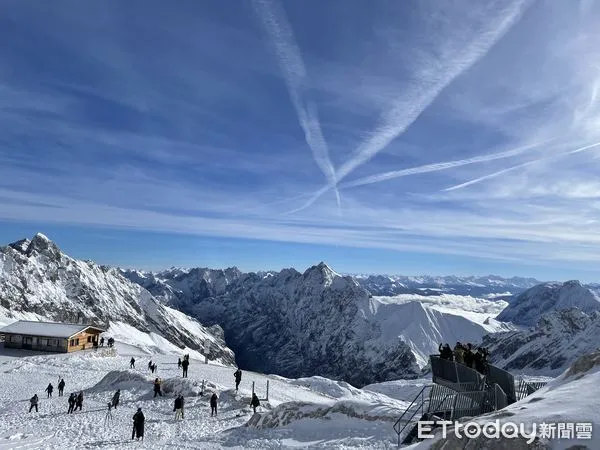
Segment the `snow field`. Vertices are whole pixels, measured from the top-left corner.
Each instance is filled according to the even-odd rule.
[[[11,352],[0,361],[0,449],[27,448],[59,449],[70,448],[119,448],[130,447],[154,449],[181,448],[346,448],[350,447],[389,448],[395,439],[391,426],[407,404],[380,393],[357,389],[349,385],[318,377],[295,380],[263,375],[244,371],[239,393],[234,392],[234,367],[207,364],[192,357],[187,380],[183,379],[177,365],[178,353],[172,353],[170,347],[161,348],[161,354],[147,354],[145,346],[140,347],[133,344],[132,334],[128,343],[117,342],[118,356],[111,356],[104,350],[67,354],[35,354],[31,352]],[[131,441],[132,417],[138,407],[142,408],[146,418],[144,443]],[[69,393],[82,390],[84,395],[83,411],[67,415]],[[176,422],[173,407],[174,397],[180,393],[185,396],[185,420]],[[253,380],[262,404],[255,418],[249,405]],[[106,419],[107,405],[116,389],[121,389],[120,407],[111,411],[112,419]],[[210,418],[209,396],[213,391],[219,394],[219,416]],[[153,381],[156,376],[163,380],[163,397],[153,397]],[[36,392],[39,398],[39,413],[28,413],[29,400]],[[63,377],[66,383],[65,396],[58,397],[58,377]],[[50,381],[55,388],[52,398],[47,399],[44,391]],[[157,373],[153,375],[147,368],[150,358],[157,364]],[[128,369],[132,354],[136,360],[136,369]],[[270,384],[268,403],[265,399],[267,379]],[[199,396],[205,379],[205,396]]]

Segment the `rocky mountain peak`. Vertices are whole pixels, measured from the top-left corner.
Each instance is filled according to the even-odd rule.
[[[50,257],[55,257],[60,256],[61,252],[60,248],[52,241],[48,237],[41,233],[37,233],[31,240],[27,248],[26,253],[28,257],[35,254],[41,254]]]

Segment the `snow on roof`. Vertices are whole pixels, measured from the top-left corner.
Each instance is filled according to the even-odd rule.
[[[21,320],[13,323],[5,327],[0,329],[0,333],[7,333],[51,337],[58,337],[67,338],[76,334],[90,327],[100,330],[100,328],[89,325],[79,324],[58,323],[33,321],[25,321]]]

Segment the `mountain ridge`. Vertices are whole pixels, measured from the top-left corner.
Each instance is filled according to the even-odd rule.
[[[234,353],[224,344],[223,330],[218,327],[206,328],[196,320],[166,306],[153,297],[147,290],[125,278],[117,268],[99,265],[89,261],[76,260],[63,253],[55,243],[39,232],[31,240],[23,239],[0,248],[0,319],[4,322],[27,318],[76,323],[80,321],[107,323],[125,323],[143,332],[159,334],[181,348],[187,347],[194,350],[203,349],[206,339],[210,344],[208,357],[229,364],[234,363]]]

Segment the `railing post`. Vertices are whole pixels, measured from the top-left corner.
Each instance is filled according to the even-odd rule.
[[[266,399],[268,402],[269,398],[269,380],[267,380],[266,383]]]
[[[252,385],[252,394],[256,393],[255,392],[255,383],[253,380]]]

